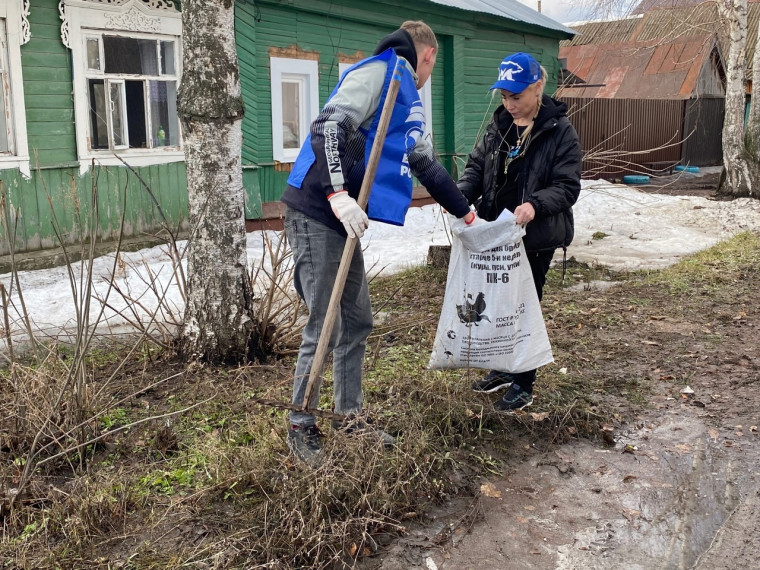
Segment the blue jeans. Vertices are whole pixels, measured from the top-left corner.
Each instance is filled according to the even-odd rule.
[[[303,402],[308,379],[346,241],[339,233],[297,210],[286,208],[285,225],[287,239],[294,256],[294,287],[308,307],[309,316],[303,332],[295,371],[292,403],[300,406]],[[362,370],[367,338],[372,330],[373,317],[361,245],[357,243],[351,262],[340,304],[340,308],[328,347],[333,353],[333,383],[335,412],[343,415],[361,411],[363,401],[362,388]],[[312,414],[290,411],[290,423],[301,426],[312,425],[316,422]],[[314,392],[308,408],[317,408],[319,400],[319,393]]]

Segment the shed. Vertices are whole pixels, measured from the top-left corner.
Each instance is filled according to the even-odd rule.
[[[560,86],[558,93],[578,115],[576,122],[584,149],[608,150],[604,160],[586,163],[585,169],[599,174],[612,174],[636,171],[657,172],[680,162],[695,165],[717,164],[721,158],[721,137],[725,74],[720,38],[714,25],[684,26],[676,24],[673,14],[684,10],[657,9],[620,20],[574,24],[578,37],[561,42],[560,57],[569,71],[581,78],[585,83]]]

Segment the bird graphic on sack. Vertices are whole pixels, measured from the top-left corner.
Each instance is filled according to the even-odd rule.
[[[482,320],[491,322],[488,316],[483,314],[486,308],[486,304],[485,297],[483,292],[479,292],[472,303],[472,294],[468,293],[464,305],[456,305],[457,309],[457,313],[461,323],[465,324],[469,327],[475,324],[477,327]]]

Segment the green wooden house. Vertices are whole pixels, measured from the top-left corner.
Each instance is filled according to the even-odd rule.
[[[182,28],[179,2],[170,0],[1,0],[0,5],[0,75],[0,178],[10,231],[0,223],[0,255],[7,255],[12,240],[17,252],[35,251],[77,241],[91,213],[92,195],[97,197],[99,239],[114,239],[122,223],[126,237],[153,235],[166,223],[186,230],[187,201],[186,176],[176,101],[182,63]],[[551,92],[561,69],[557,58],[559,41],[573,36],[573,31],[513,0],[496,3],[479,0],[380,0],[366,3],[353,0],[236,0],[236,26],[241,82],[246,108],[242,154],[247,218],[252,221],[279,215],[277,205],[289,171],[311,120],[318,112],[344,68],[371,54],[378,40],[408,19],[424,19],[437,33],[440,45],[436,69],[422,96],[436,149],[454,175],[458,162],[465,158],[494,104],[488,91],[503,55],[517,50],[532,52],[549,71]]]

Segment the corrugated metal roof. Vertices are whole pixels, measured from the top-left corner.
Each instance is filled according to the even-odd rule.
[[[697,5],[678,8],[655,8],[640,16],[613,21],[583,23],[572,26],[579,34],[572,39],[560,41],[560,47],[625,42],[655,41],[662,43],[717,32],[721,51],[724,57],[728,54],[729,40],[727,32],[723,31],[723,26],[714,2],[703,2]],[[747,23],[747,43],[746,47],[748,72],[750,71],[757,41],[758,23],[760,19],[760,3],[754,0],[748,4]]]
[[[698,5],[706,0],[642,0],[638,6],[632,11],[632,14],[642,14],[656,8],[675,8]]]
[[[699,79],[706,67],[712,65],[711,55],[717,44],[714,34],[704,34],[700,36],[693,36],[666,43],[656,42],[627,42],[560,47],[559,57],[566,60],[568,69],[593,86],[568,89],[564,94],[561,90],[559,96],[647,99],[687,99],[697,94]]]
[[[715,3],[710,2],[691,7],[674,9],[655,9],[644,15],[644,24],[635,39],[641,41],[685,37],[707,33],[718,30],[722,27]]]
[[[722,55],[727,58],[729,47],[729,37],[714,3],[711,2],[688,8],[670,10],[664,9],[653,10],[645,16],[646,24],[636,39],[643,40],[655,39],[666,40],[670,38],[680,37],[717,31]],[[758,23],[760,19],[760,4],[753,2],[748,5],[747,16],[747,41],[746,46],[747,68],[751,71],[752,61],[757,41]]]
[[[430,0],[431,2],[468,11],[485,13],[502,17],[516,21],[563,32],[573,36],[576,32],[560,23],[515,0]]]
[[[589,22],[585,23],[573,24],[573,29],[579,34],[570,40],[564,40],[560,42],[560,46],[581,45],[608,43],[616,43],[630,40],[633,33],[642,21],[642,16],[637,16],[618,20]]]

